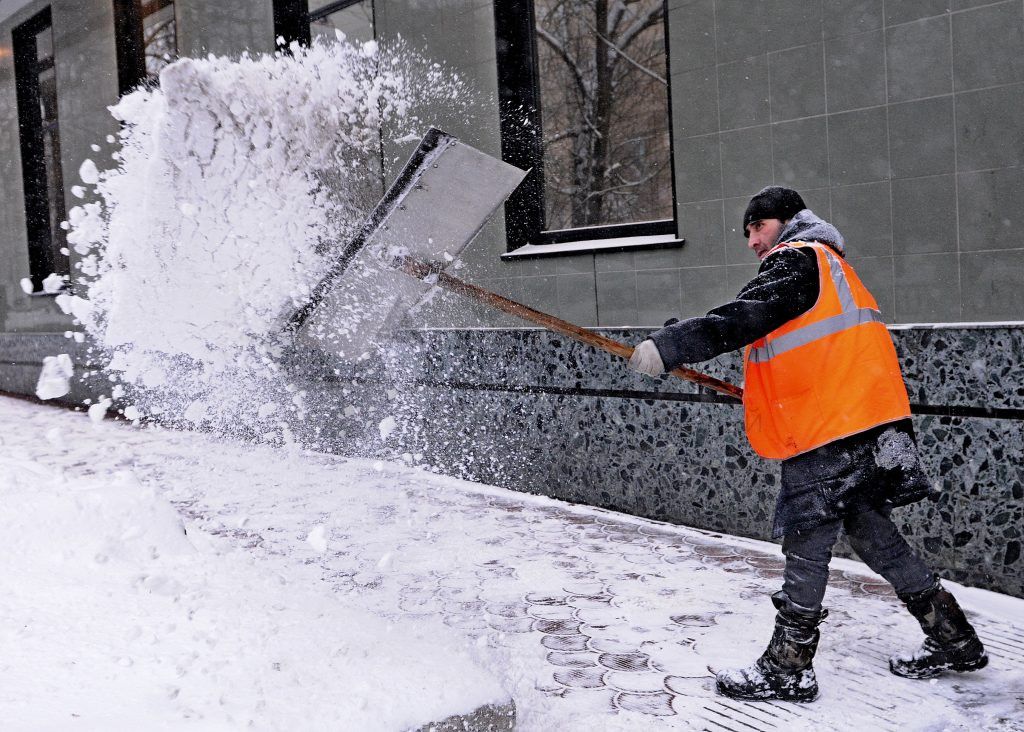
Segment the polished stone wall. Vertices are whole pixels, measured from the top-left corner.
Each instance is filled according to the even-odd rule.
[[[357,381],[313,388],[325,409],[352,404],[359,410],[336,420],[343,437],[334,448],[397,457],[453,474],[514,489],[585,503],[661,520],[768,540],[778,483],[778,466],[756,456],[745,442],[740,406],[691,400],[709,398],[675,377],[651,379],[628,372],[621,360],[541,330],[489,330],[432,330],[407,332],[384,366],[360,374]],[[976,328],[914,328],[893,330],[917,415],[914,419],[925,465],[942,492],[939,499],[896,510],[896,518],[916,548],[947,577],[1024,597],[1024,386],[1024,329],[1017,327]],[[737,353],[703,364],[705,371],[738,384],[741,377]],[[636,343],[650,331],[618,328],[604,333],[625,342]],[[376,426],[386,416],[395,416],[400,428],[382,444]],[[838,553],[851,554],[843,542]]]
[[[529,329],[406,330],[381,359],[348,373],[334,374],[332,365],[301,357],[308,407],[303,440],[321,450],[400,460],[469,479],[680,524],[769,540],[771,517],[778,488],[778,467],[752,453],[743,434],[742,410],[671,376],[651,380],[628,371],[621,360],[545,331]],[[899,328],[892,330],[910,392],[924,463],[942,492],[939,500],[897,509],[895,516],[915,547],[948,578],[1024,597],[1024,363],[1024,328],[1016,325],[966,328]],[[80,375],[91,371],[86,348],[60,335],[0,334],[0,391],[32,395],[43,356],[70,353]],[[702,365],[701,370],[736,384],[742,379],[738,354],[729,354]],[[110,388],[102,374],[93,374],[62,401],[77,406]],[[627,343],[642,341],[649,329],[604,329],[604,334]],[[388,416],[396,419],[399,428],[383,440],[377,425]],[[844,542],[837,553],[851,554]]]

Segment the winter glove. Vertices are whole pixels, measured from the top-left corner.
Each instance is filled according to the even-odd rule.
[[[628,363],[629,368],[640,373],[651,376],[660,376],[665,370],[664,365],[658,349],[653,340],[647,339],[636,346],[632,355]]]

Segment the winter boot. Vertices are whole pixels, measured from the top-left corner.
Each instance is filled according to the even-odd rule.
[[[906,655],[893,656],[889,662],[891,672],[898,676],[917,679],[926,679],[938,676],[947,670],[962,672],[977,670],[985,667],[988,662],[987,654],[973,627],[967,619],[953,595],[944,588],[936,577],[934,585],[924,591],[899,596],[920,624],[926,636],[924,643],[917,651]]]
[[[778,610],[774,632],[767,649],[755,663],[745,668],[724,670],[716,674],[718,692],[727,697],[746,700],[779,700],[801,702],[811,702],[818,696],[818,687],[812,663],[819,639],[818,625],[828,615],[826,610],[810,611],[794,608],[787,595],[780,591],[771,596],[773,603]]]

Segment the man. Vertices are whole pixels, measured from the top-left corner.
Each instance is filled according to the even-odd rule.
[[[762,456],[782,460],[782,481],[774,518],[773,537],[783,537],[782,549],[786,559],[783,588],[771,597],[777,611],[774,633],[766,651],[749,667],[717,673],[718,692],[733,698],[813,701],[819,692],[812,664],[819,637],[818,626],[828,613],[822,608],[832,548],[843,528],[860,558],[892,584],[927,636],[922,647],[912,654],[890,658],[890,672],[908,678],[932,678],[946,670],[971,671],[987,665],[986,651],[956,601],[902,537],[889,517],[891,508],[921,500],[933,490],[920,465],[906,391],[891,338],[882,321],[874,299],[845,260],[843,239],[835,228],[812,213],[796,191],[771,185],[752,198],[742,220],[749,247],[762,261],[757,276],[742,289],[736,299],[700,317],[668,324],[637,346],[629,367],[653,377],[683,364],[702,361],[745,345],[745,430],[753,448]]]

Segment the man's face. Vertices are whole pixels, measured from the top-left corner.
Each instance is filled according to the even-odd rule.
[[[747,225],[746,230],[748,238],[748,246],[762,261],[769,251],[774,247],[779,236],[785,225],[784,221],[776,218],[756,220]]]

